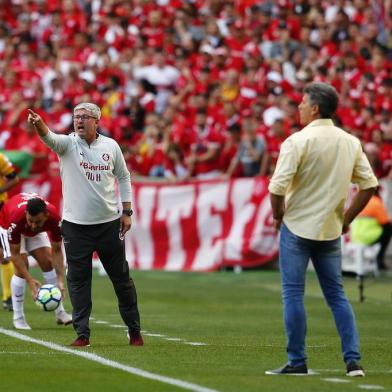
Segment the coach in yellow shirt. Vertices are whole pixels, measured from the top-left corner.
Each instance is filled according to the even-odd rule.
[[[265,372],[269,374],[308,374],[305,348],[306,318],[304,303],[305,275],[309,260],[311,259],[319,279],[323,293],[332,312],[342,343],[343,357],[346,367],[346,376],[365,376],[360,363],[359,341],[354,313],[343,290],[341,268],[341,233],[347,231],[351,222],[367,203],[379,184],[363,151],[359,140],[333,124],[332,118],[338,106],[338,94],[332,86],[324,83],[311,83],[305,87],[302,101],[299,107],[300,121],[305,128],[289,137],[282,145],[276,168],[269,185],[275,227],[280,230],[279,262],[280,264],[285,327],[287,339],[288,363],[281,368]],[[344,208],[348,194],[350,183],[358,184],[359,191],[348,208]]]

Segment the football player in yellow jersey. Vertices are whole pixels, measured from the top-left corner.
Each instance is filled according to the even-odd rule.
[[[15,167],[13,165],[4,154],[0,153],[0,209],[8,197],[7,191],[17,184],[19,180]],[[2,292],[3,308],[6,310],[12,311],[12,297],[10,284],[14,271],[12,261],[3,259],[3,250],[0,246],[1,281],[2,287]]]

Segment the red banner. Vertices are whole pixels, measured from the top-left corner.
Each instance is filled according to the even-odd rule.
[[[177,271],[208,271],[227,266],[253,267],[264,264],[276,257],[278,248],[277,234],[272,225],[272,214],[267,190],[268,180],[264,178],[246,178],[227,181],[220,180],[200,181],[177,184],[132,180],[132,186],[134,198],[133,203],[134,214],[132,230],[126,237],[126,246],[127,258],[132,269],[157,269]],[[61,204],[61,182],[59,177],[28,180],[24,181],[21,187],[23,192],[36,192],[60,208]]]
[[[248,178],[229,181],[212,180],[172,185],[165,183],[154,183],[133,181],[134,209],[132,233],[126,238],[127,257],[132,269],[158,269],[178,271],[204,271],[215,270],[225,266],[235,266],[250,267],[264,264],[276,256],[278,248],[277,234],[272,225],[272,217],[267,188],[267,178]]]

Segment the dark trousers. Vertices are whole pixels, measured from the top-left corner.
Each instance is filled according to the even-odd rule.
[[[68,267],[67,274],[68,291],[73,308],[73,326],[78,336],[89,338],[90,334],[89,322],[92,306],[91,292],[92,276],[92,260],[93,252],[96,251],[112,283],[118,299],[118,305],[121,316],[130,331],[140,331],[140,322],[135,285],[129,274],[129,267],[125,257],[124,241],[120,240],[119,235],[120,222],[119,219],[106,223],[91,225],[85,225],[75,224],[64,220],[61,227]]]
[[[387,269],[387,267],[385,263],[385,254],[388,246],[391,239],[392,233],[392,225],[391,223],[387,223],[383,225],[382,224],[383,230],[383,231],[380,237],[373,243],[379,243],[381,246],[380,250],[377,256],[377,260],[378,266],[379,269],[383,270]]]

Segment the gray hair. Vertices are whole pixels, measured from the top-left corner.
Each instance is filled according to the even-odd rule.
[[[330,118],[333,116],[337,109],[339,101],[338,93],[334,87],[326,83],[318,82],[314,82],[307,85],[304,89],[304,93],[308,95],[311,105],[318,105],[321,118]]]
[[[86,102],[78,104],[74,107],[73,111],[79,110],[83,109],[89,112],[95,118],[99,120],[101,117],[101,111],[99,107],[93,103]]]

